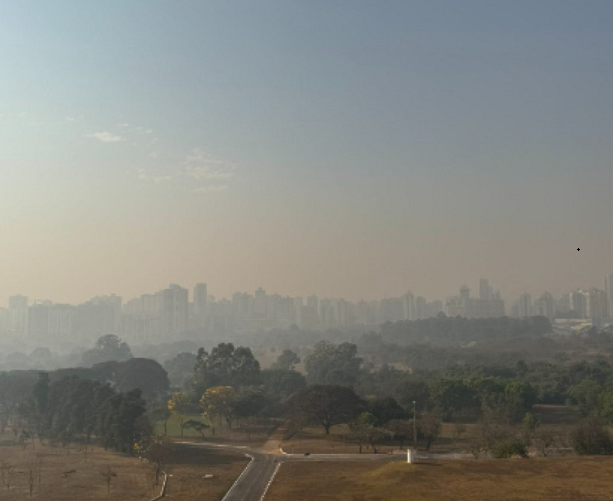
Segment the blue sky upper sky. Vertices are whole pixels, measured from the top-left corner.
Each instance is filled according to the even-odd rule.
[[[613,3],[609,1],[276,1],[22,1],[1,4],[0,10],[0,297],[21,291],[34,299],[80,301],[98,293],[116,292],[126,298],[176,282],[189,286],[204,280],[218,297],[263,285],[270,292],[369,299],[411,291],[441,298],[485,275],[509,298],[524,291],[561,293],[573,288],[599,285],[602,274],[613,270],[613,140]]]

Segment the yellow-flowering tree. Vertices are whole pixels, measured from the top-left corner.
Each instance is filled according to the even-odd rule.
[[[211,424],[216,417],[221,421],[223,417],[226,421],[230,430],[234,417],[234,409],[236,397],[236,391],[230,386],[217,386],[206,390],[202,396],[199,402],[203,410],[203,414],[211,419]]]
[[[174,392],[171,399],[168,402],[168,408],[171,413],[175,418],[179,424],[181,429],[181,437],[183,437],[183,433],[184,429],[183,425],[185,421],[187,415],[192,407],[188,397],[186,393],[182,392]]]

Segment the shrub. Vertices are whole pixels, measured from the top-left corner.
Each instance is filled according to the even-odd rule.
[[[515,456],[519,456],[523,458],[527,458],[528,457],[526,444],[520,440],[516,439],[510,439],[508,440],[502,441],[495,443],[491,449],[492,456],[495,458],[509,458]]]
[[[613,455],[613,440],[610,434],[597,418],[588,418],[581,423],[571,432],[571,437],[573,448],[578,455]]]

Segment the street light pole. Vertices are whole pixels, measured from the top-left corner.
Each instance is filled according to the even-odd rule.
[[[417,449],[417,441],[416,422],[416,401],[413,401],[413,441],[415,449]]]

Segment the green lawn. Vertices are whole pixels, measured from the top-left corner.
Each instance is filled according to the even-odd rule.
[[[167,436],[172,437],[181,437],[181,428],[178,420],[173,416],[168,419],[166,426],[167,430]],[[191,415],[185,416],[184,422],[191,420],[199,421],[210,425],[209,419],[199,414]],[[164,435],[164,422],[160,420],[154,424],[154,432],[158,435]],[[184,428],[183,433],[183,437],[202,437],[199,433],[191,428]],[[211,430],[209,429],[205,431],[205,436],[211,436]]]

